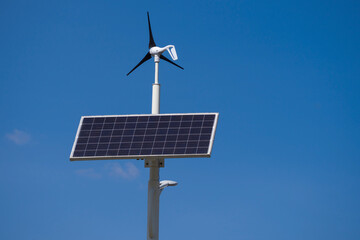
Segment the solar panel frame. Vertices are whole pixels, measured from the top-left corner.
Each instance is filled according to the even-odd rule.
[[[70,161],[95,160],[100,160],[123,159],[137,159],[166,158],[181,158],[204,157],[210,157],[211,155],[217,125],[218,117],[219,113],[176,113],[172,114],[143,114],[121,115],[109,115],[87,116],[82,116],[78,127],[75,139],[70,156]],[[95,124],[95,120],[101,121],[101,118],[104,118],[103,122],[103,126],[101,129],[101,133],[104,133],[105,122],[107,119],[116,118],[114,121],[114,125],[115,125],[117,118],[134,117],[148,117],[159,116],[159,125],[160,117],[164,117],[169,116],[168,127],[164,129],[168,129],[172,126],[169,125],[177,125],[176,121],[171,122],[170,119],[171,116],[181,116],[179,117],[189,115],[193,116],[198,115],[204,115],[203,124],[205,121],[205,115],[214,115],[214,119],[211,128],[211,133],[206,153],[200,153],[168,154],[150,154],[144,155],[140,154],[134,155],[124,155],[102,156],[83,156],[79,157],[74,155],[75,149],[77,145],[84,122],[85,119],[93,118],[92,128]],[[153,135],[147,137],[144,130],[144,135],[139,135],[144,137],[144,139]],[[125,122],[130,128],[132,126],[131,123]],[[89,134],[88,139],[90,139],[90,135],[92,130],[89,130]],[[179,123],[179,130],[180,128],[180,124],[185,123],[185,121]],[[163,141],[164,145],[170,142]],[[126,120],[130,119],[133,120],[136,118],[127,118]],[[191,124],[196,120],[190,120]],[[155,128],[159,132],[159,126]],[[162,137],[155,134],[154,137]],[[188,136],[192,135],[190,134],[190,126]],[[127,129],[127,131],[131,132],[131,129]],[[134,134],[130,135],[134,138],[135,136]],[[189,143],[189,139],[186,142],[187,145]],[[165,145],[163,148],[163,153],[165,150]],[[131,148],[128,148],[130,154]],[[200,138],[196,141],[200,142]],[[154,151],[154,147],[152,147],[152,151]],[[96,148],[96,152],[100,149]],[[98,148],[100,143],[97,143]],[[134,121],[138,124],[140,122]],[[114,129],[113,127],[112,132],[113,134]],[[149,121],[147,124],[149,127]],[[152,128],[151,127],[149,131],[153,129]],[[202,135],[199,133],[199,137]],[[146,132],[148,129],[146,127]],[[89,145],[88,143],[85,145]],[[85,155],[85,149],[84,152]]]

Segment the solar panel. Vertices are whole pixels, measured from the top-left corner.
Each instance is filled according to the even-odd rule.
[[[77,133],[70,157],[71,161],[81,160],[116,159],[139,159],[160,157],[165,158],[209,157],[211,153],[218,117],[218,113],[193,113],[189,114],[167,114],[125,115],[101,116],[83,116],[80,121]]]

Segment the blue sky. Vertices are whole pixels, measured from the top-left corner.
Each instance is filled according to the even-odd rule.
[[[150,60],[126,78],[126,74],[146,55],[148,40],[146,10],[150,14],[155,42],[160,46],[174,43],[179,57],[178,64],[184,67],[184,71],[164,62],[160,63],[161,113],[219,112],[219,122],[211,159],[168,159],[160,173],[160,178],[178,181],[180,185],[163,191],[160,203],[160,239],[285,239],[360,239],[360,46],[360,5],[358,1],[77,1],[0,1],[0,104],[1,114],[0,137],[0,239],[144,239],[146,235],[146,215],[148,170],[143,167],[143,160],[69,162],[69,156],[80,118],[84,115],[102,115],[150,113],[154,65]]]

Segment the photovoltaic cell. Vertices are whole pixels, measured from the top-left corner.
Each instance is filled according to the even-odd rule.
[[[194,114],[167,114],[145,115],[92,116],[86,116],[81,118],[78,130],[71,154],[70,160],[121,159],[144,158],[158,157],[165,158],[206,157],[210,157],[218,117],[218,113],[196,113]]]

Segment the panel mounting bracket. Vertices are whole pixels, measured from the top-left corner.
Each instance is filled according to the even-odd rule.
[[[162,168],[164,167],[164,163],[165,163],[164,159],[145,159],[145,160],[144,164],[145,168],[154,167]]]

